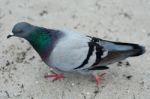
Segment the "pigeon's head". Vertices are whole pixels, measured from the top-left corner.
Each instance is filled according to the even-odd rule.
[[[21,23],[18,23],[14,26],[12,31],[13,33],[13,35],[8,35],[7,38],[9,38],[13,36],[21,37],[22,38],[26,38],[31,32],[34,28],[34,26],[28,23],[24,22],[19,22]]]

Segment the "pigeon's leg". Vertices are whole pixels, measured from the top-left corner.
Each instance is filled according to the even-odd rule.
[[[93,74],[94,77],[96,81],[97,87],[99,85],[103,77],[104,74],[105,76],[105,73],[101,74]]]
[[[58,80],[64,78],[64,74],[62,73],[57,73],[53,72],[50,74],[45,75],[45,78],[53,78],[53,81]]]

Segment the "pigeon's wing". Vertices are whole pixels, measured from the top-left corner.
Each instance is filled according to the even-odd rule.
[[[91,38],[91,39],[88,43],[88,47],[89,45],[88,50],[89,48],[88,53],[86,58],[81,65],[75,68],[76,69],[80,69],[81,68],[86,64],[87,64],[90,59],[90,57],[93,57],[94,55],[95,59],[96,60],[91,61],[94,63],[90,66],[95,66],[100,63],[100,62],[103,56],[104,58],[105,54],[106,52],[107,54],[107,50],[103,49],[105,48],[99,44],[94,40],[96,39]],[[101,69],[102,70],[107,68],[105,67],[101,67],[97,68],[98,70],[99,69],[100,70]],[[96,68],[92,68],[91,70],[92,70],[96,69]]]
[[[119,42],[115,42],[104,40],[97,38],[92,38],[97,45],[96,45],[99,50],[97,50],[96,55],[97,56],[95,64],[90,67],[89,69],[91,70],[102,69],[100,68],[105,69],[103,68],[107,69],[107,67],[106,66],[113,63],[117,62],[126,58],[129,57],[141,55],[145,51],[143,47],[138,45],[139,44],[123,43]],[[104,52],[100,55],[102,56],[98,55],[98,53],[99,52],[101,48],[104,48],[100,51]]]

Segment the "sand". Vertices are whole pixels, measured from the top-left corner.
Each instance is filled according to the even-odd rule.
[[[150,33],[150,0],[0,0],[0,99],[150,99]],[[41,26],[49,28],[65,28],[74,31],[89,35],[98,37],[109,40],[127,42],[138,43],[146,47],[146,53],[139,57],[133,58],[129,58],[121,63],[116,63],[109,66],[110,68],[106,73],[103,80],[98,89],[92,77],[83,76],[79,75],[72,75],[62,80],[54,82],[50,79],[45,79],[44,75],[52,70],[42,62],[38,54],[34,50],[28,42],[22,39],[16,38],[6,39],[6,36],[11,33],[12,28],[16,23],[22,21],[30,22],[35,25]]]

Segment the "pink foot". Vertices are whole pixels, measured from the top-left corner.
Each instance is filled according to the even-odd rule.
[[[64,78],[64,74],[62,73],[58,73],[52,72],[54,73],[45,75],[45,78],[50,78],[48,77],[53,78],[53,81],[58,80]]]
[[[105,73],[104,73],[100,75],[98,74],[94,75],[96,81],[97,87],[99,85],[103,77],[104,74],[105,76]]]

